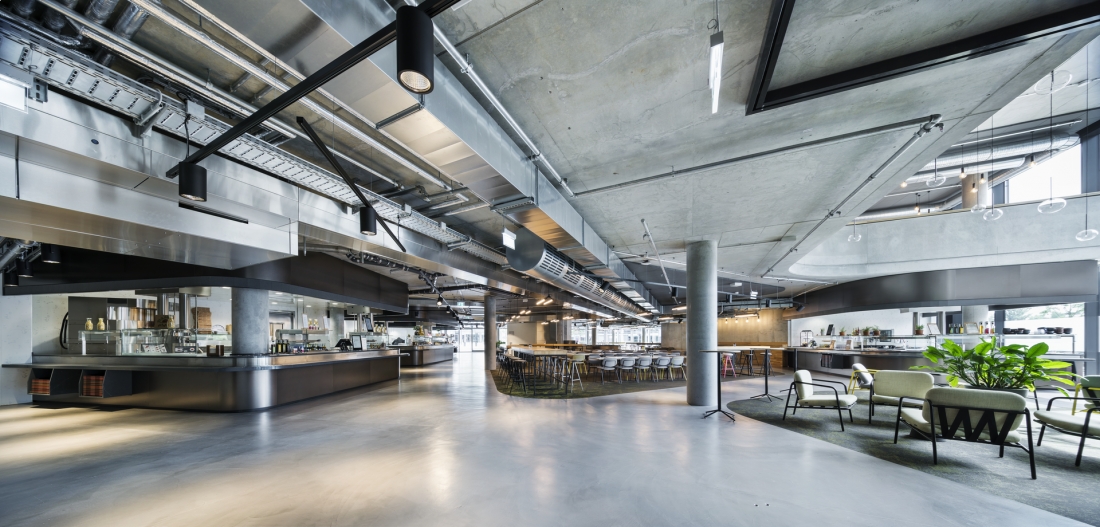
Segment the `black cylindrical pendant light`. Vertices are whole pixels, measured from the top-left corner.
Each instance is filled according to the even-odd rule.
[[[433,22],[427,14],[417,7],[406,5],[398,8],[396,18],[397,44],[397,72],[400,83],[408,90],[420,94],[430,93],[434,87],[434,55]]]
[[[33,277],[33,271],[31,267],[31,263],[24,259],[16,259],[15,273],[20,277]]]
[[[41,260],[45,263],[56,264],[61,263],[60,246],[52,244],[41,244]]]
[[[203,202],[207,201],[207,172],[205,168],[193,163],[179,163],[179,195],[184,198],[190,200]]]
[[[10,271],[3,274],[3,285],[5,286],[18,287],[18,277],[14,271]]]
[[[377,222],[378,220],[376,211],[370,207],[365,207],[359,210],[360,230],[362,234],[372,236],[377,234]]]

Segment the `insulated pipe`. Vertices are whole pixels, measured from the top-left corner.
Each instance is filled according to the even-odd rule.
[[[68,20],[65,16],[58,12],[53,10],[47,9],[43,19],[43,24],[49,29],[56,33],[60,33],[64,29],[68,22]],[[59,3],[71,9],[75,7],[79,0],[59,0]]]
[[[860,223],[875,220],[880,220],[910,216],[916,216],[917,214],[913,207],[907,206],[881,210],[859,216],[853,222]],[[939,202],[932,203],[927,206],[922,206],[921,210],[927,213],[937,212],[951,209],[961,204],[962,200],[962,193],[957,193]]]
[[[11,0],[12,11],[19,16],[24,18],[28,18],[32,15],[36,5],[36,0]]]
[[[129,40],[144,23],[148,18],[148,12],[141,8],[131,3],[127,7],[112,28],[113,32],[121,38]],[[94,56],[94,60],[105,66],[110,66],[114,58],[113,54],[106,50],[101,48]]]
[[[942,174],[948,170],[957,172],[961,166],[966,173],[989,172],[989,162],[1010,159],[1022,159],[1028,155],[1051,150],[1062,150],[1076,145],[1080,141],[1076,135],[1060,134],[1051,140],[1049,136],[1038,137],[1033,140],[1027,137],[1021,138],[1017,137],[1010,141],[994,145],[992,149],[980,145],[955,147],[926,165],[914,176],[907,180],[910,184],[930,179],[935,170]]]
[[[173,15],[153,0],[130,0],[133,4],[139,6],[157,19],[202,44],[215,53],[271,87],[285,92],[291,88],[281,79],[272,75],[262,67],[239,55],[206,34]],[[302,98],[298,102],[336,125],[346,132],[396,161],[423,178],[448,191],[452,187],[349,123],[332,115],[332,109],[324,107],[308,98]],[[201,16],[203,20],[217,27],[262,56],[267,60],[298,80],[306,77],[283,62],[246,37],[212,15],[193,1],[183,0],[183,4]],[[351,114],[373,128],[374,123],[323,90],[318,89],[316,92],[335,104],[341,111]],[[410,149],[413,155],[439,172],[438,167]],[[383,132],[389,138],[400,144],[395,138]],[[396,185],[391,179],[383,178]]]
[[[480,78],[469,63],[465,60],[439,27],[433,24],[435,38],[453,59],[462,66],[462,70],[470,79],[499,114],[508,124],[516,135],[520,138],[532,153],[531,158],[540,163],[553,182],[557,184],[565,193],[569,197],[575,197],[574,193],[568,186],[565,181],[545,159],[541,152],[510,114]],[[416,5],[410,0],[405,0],[406,5]]]
[[[110,17],[117,6],[119,0],[92,0],[85,9],[84,13],[88,20],[102,26]]]

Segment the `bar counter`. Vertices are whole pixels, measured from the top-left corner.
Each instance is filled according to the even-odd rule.
[[[401,359],[401,366],[418,366],[453,360],[454,354],[457,350],[456,346],[452,344],[417,344],[419,345],[401,346],[396,347],[400,352],[404,354]]]
[[[258,410],[398,378],[403,355],[400,351],[386,349],[365,351],[321,351],[296,354],[210,357],[198,354],[143,354],[109,355],[34,354],[32,364],[5,364],[4,368],[25,368],[31,370],[28,388],[35,402],[51,402],[226,412]]]

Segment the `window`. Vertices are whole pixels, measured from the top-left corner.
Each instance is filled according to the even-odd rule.
[[[1042,163],[1020,174],[1008,181],[1008,203],[1015,203],[1042,200],[1051,197],[1052,191],[1054,197],[1078,196],[1081,192],[1081,149],[1079,145],[1071,148]]]
[[[1005,314],[1005,328],[1012,329],[1022,328],[1031,330],[1031,335],[1035,335],[1040,327],[1072,328],[1071,336],[1047,335],[1043,338],[1037,338],[1031,337],[1014,339],[1012,335],[1005,335],[1006,343],[1031,345],[1041,342],[1046,342],[1052,351],[1070,352],[1074,350],[1079,351],[1083,350],[1084,316],[1084,304],[1078,303],[1014,309],[1006,309]]]

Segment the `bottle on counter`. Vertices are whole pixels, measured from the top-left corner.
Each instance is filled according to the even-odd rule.
[[[87,318],[86,321],[85,326],[85,330],[90,331],[94,330],[94,325],[91,318]]]

